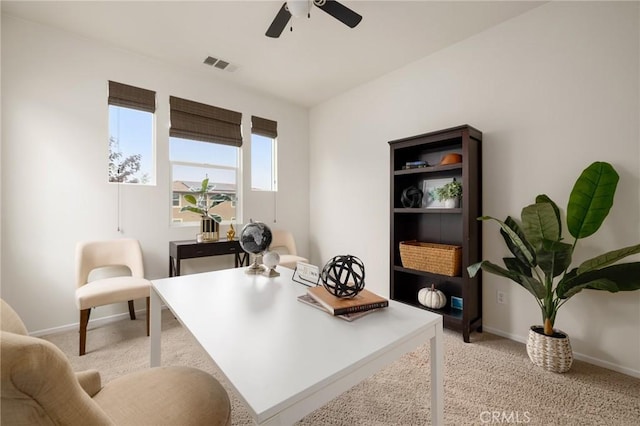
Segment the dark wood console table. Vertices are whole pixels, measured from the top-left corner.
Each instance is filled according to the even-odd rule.
[[[182,241],[170,241],[169,277],[180,276],[180,264],[181,260],[195,258],[223,255],[235,255],[235,267],[249,265],[249,255],[241,247],[238,240],[232,240],[230,241],[222,240],[214,242],[198,243],[194,240],[186,240]]]

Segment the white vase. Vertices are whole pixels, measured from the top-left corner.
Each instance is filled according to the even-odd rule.
[[[459,198],[453,198],[449,199],[445,199],[444,202],[444,207],[447,208],[455,208],[459,207]]]

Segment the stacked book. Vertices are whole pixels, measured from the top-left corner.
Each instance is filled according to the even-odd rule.
[[[309,287],[306,294],[299,296],[298,300],[322,310],[332,315],[348,321],[351,321],[371,312],[388,306],[388,300],[374,293],[364,289],[355,296],[351,298],[338,298],[327,291],[322,285],[313,287]]]
[[[410,169],[427,167],[430,165],[425,161],[413,161],[409,162],[405,162],[407,163],[401,168],[405,169]]]

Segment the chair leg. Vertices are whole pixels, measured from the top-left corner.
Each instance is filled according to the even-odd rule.
[[[150,334],[150,297],[147,297],[146,300],[146,318],[147,336],[151,335]]]
[[[130,318],[132,320],[136,320],[135,310],[134,307],[134,302],[133,300],[129,300],[128,302]]]
[[[87,327],[89,320],[91,309],[92,308],[86,309],[80,311],[80,328],[79,333],[80,331],[79,348],[79,356],[85,355],[86,349],[86,341]]]

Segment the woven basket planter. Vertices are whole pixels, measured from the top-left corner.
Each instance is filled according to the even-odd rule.
[[[545,335],[542,326],[531,326],[526,347],[529,358],[534,364],[547,370],[557,373],[563,373],[569,370],[573,361],[572,351],[569,338],[567,334],[559,330],[554,329],[554,336],[549,336]]]

